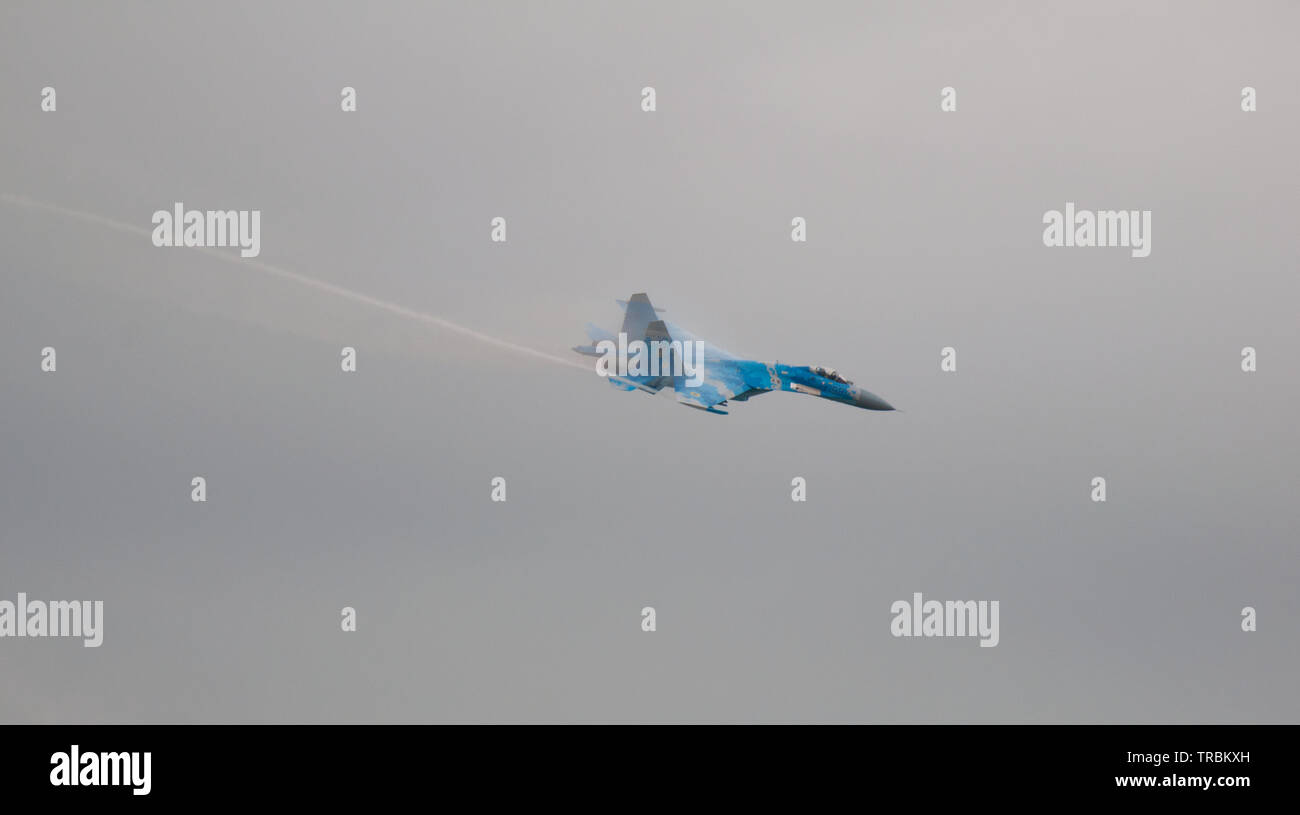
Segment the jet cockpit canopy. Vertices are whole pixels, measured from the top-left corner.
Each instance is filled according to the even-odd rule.
[[[811,369],[813,373],[844,384],[853,384],[837,373],[835,369],[821,366],[815,366]]]

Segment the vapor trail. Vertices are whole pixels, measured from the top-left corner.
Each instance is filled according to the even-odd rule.
[[[194,247],[190,249],[245,268],[251,268],[356,302],[387,311],[396,315],[442,328],[499,348],[554,363],[585,370],[591,370],[578,362],[494,337],[439,317],[418,311],[255,259],[243,258],[207,247]],[[92,213],[63,207],[8,193],[0,194],[0,200],[31,210],[41,210],[99,225],[116,231],[150,238],[153,234],[150,230]]]

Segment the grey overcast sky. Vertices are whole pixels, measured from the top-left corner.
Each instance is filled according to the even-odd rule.
[[[155,209],[260,209],[262,261],[563,357],[588,321],[617,326],[615,299],[643,290],[677,322],[747,358],[833,366],[903,410],[876,414],[791,394],[763,395],[719,418],[609,386],[593,374],[529,357],[193,250],[156,248],[142,235],[0,200],[0,599],[104,600],[104,641],[0,639],[0,722],[1300,722],[1300,555],[1296,213],[1300,211],[1299,8],[1293,3],[1103,2],[1087,3],[5,3],[0,11],[0,190],[148,229]],[[1071,201],[1081,208],[1152,210],[1152,253],[1044,247],[1041,216]],[[929,599],[1000,601],[1000,644],[890,636],[890,604],[920,591]],[[358,372],[340,372],[339,348],[358,348]],[[508,218],[508,242],[489,242],[492,217]],[[208,502],[188,500],[194,475],[207,477]],[[508,502],[489,501],[490,479],[507,478]],[[1093,476],[1108,478],[1107,503],[1089,500]],[[939,371],[942,347],[957,348],[958,372]],[[57,348],[57,373],[39,371],[42,347]],[[957,112],[938,110],[942,87],[957,88]],[[808,219],[807,243],[790,241],[792,217]],[[341,87],[357,88],[357,112],[340,111]],[[808,502],[790,501],[792,477],[807,478]],[[1258,372],[1239,369],[1245,345],[1258,348]],[[357,609],[358,631],[340,631],[341,607]],[[1241,631],[1242,607],[1258,609],[1258,632]],[[644,605],[657,608],[657,632],[639,630]],[[642,86],[656,87],[657,111],[640,110]],[[1258,89],[1258,111],[1240,110],[1245,85]],[[43,86],[57,89],[57,111],[40,111]]]

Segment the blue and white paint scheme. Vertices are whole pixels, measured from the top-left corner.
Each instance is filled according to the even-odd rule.
[[[777,390],[801,393],[873,411],[893,411],[893,407],[883,399],[842,377],[833,369],[820,366],[799,366],[742,359],[705,341],[704,346],[703,381],[692,387],[682,375],[636,376],[608,376],[612,385],[626,391],[640,390],[654,395],[672,385],[679,403],[711,413],[727,415],[729,401],[743,402],[757,395]],[[628,340],[694,342],[699,339],[679,326],[660,319],[661,310],[654,307],[645,293],[636,293],[626,301],[616,301],[625,310],[622,330]],[[586,328],[591,344],[573,347],[574,352],[598,358],[602,353],[596,346],[603,341],[616,341],[616,335],[589,323]]]

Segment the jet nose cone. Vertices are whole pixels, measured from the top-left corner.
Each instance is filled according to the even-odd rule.
[[[870,410],[883,411],[893,411],[895,408],[879,396],[860,388],[854,390],[853,397],[853,402],[856,406]]]

